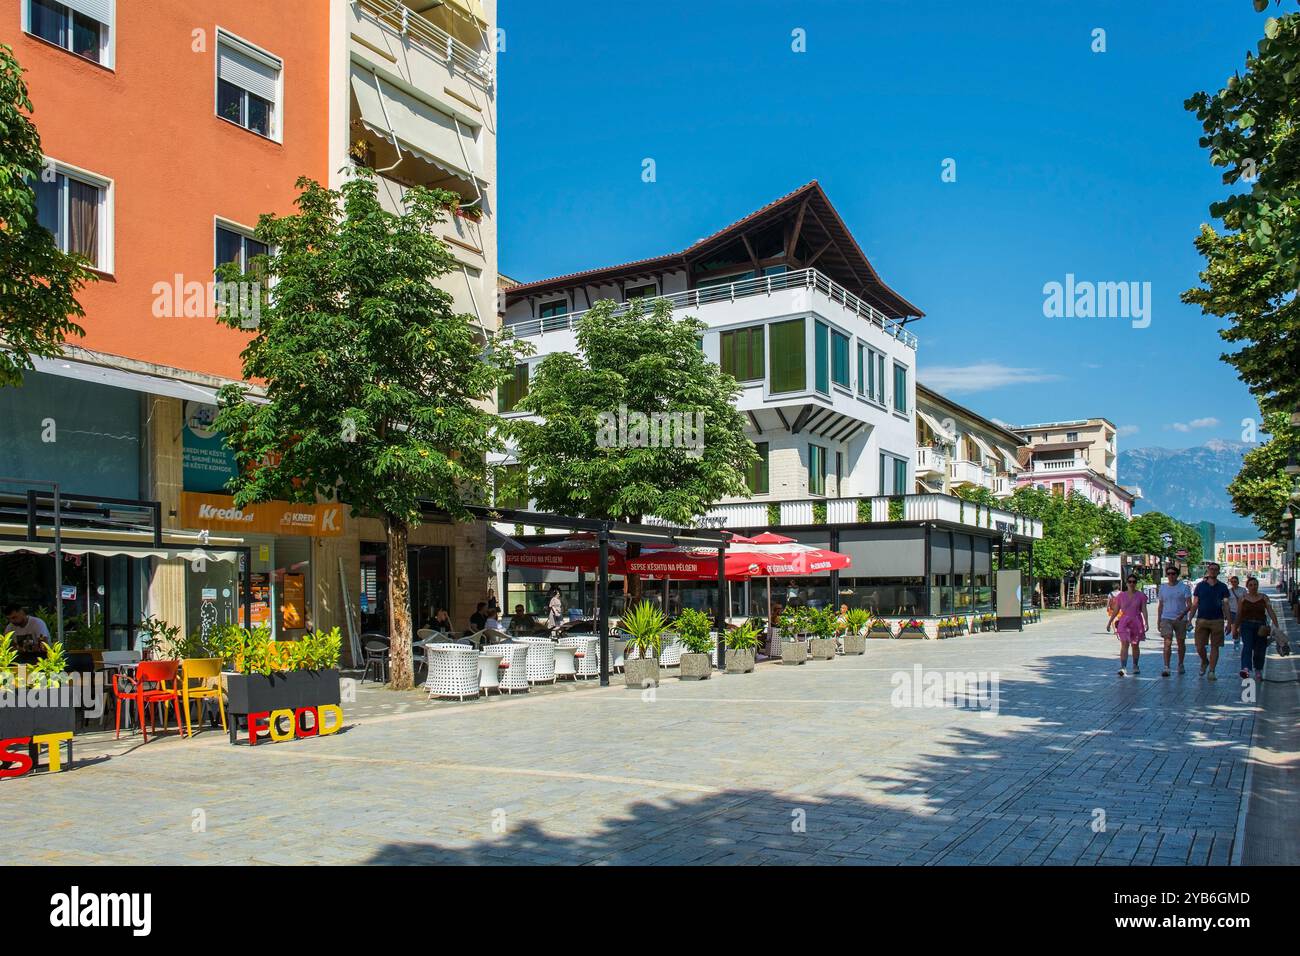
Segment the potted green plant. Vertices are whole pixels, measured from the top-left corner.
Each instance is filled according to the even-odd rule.
[[[136,630],[141,639],[141,648],[145,659],[160,659],[171,654],[173,650],[180,642],[181,629],[179,625],[171,625],[153,615],[143,618]]]
[[[56,642],[48,645],[44,656],[35,663],[21,668],[15,665],[17,654],[8,635],[0,636],[0,739],[26,738],[46,734],[76,732],[76,707],[73,694],[58,691],[68,682],[66,655],[62,644]]]
[[[898,634],[899,638],[923,639],[926,637],[924,621],[916,618],[912,618],[900,622]]]
[[[727,674],[740,673],[752,673],[755,667],[756,652],[759,641],[759,628],[754,621],[746,621],[743,625],[728,632],[725,637],[727,651],[725,661],[725,670]]]
[[[680,641],[684,648],[680,661],[679,677],[683,680],[707,680],[712,674],[712,662],[710,653],[714,646],[711,636],[712,619],[705,613],[695,609],[685,608],[673,624]]]
[[[865,653],[866,645],[866,632],[871,620],[870,612],[861,608],[851,608],[845,618],[846,627],[842,638],[844,655],[861,655]]]
[[[624,657],[625,683],[627,687],[641,689],[648,684],[658,686],[660,676],[658,659],[661,647],[663,633],[667,622],[659,609],[648,601],[642,601],[621,619],[621,628],[629,634]]]
[[[790,606],[784,609],[778,620],[778,627],[781,638],[781,656],[783,664],[799,665],[806,662],[808,646],[804,638],[807,632],[807,608]]]
[[[832,660],[837,654],[837,642],[835,636],[838,625],[838,614],[831,606],[819,609],[809,609],[808,618],[808,629],[810,634],[809,647],[809,656],[815,660]]]
[[[260,627],[255,629],[229,628],[217,633],[221,645],[211,655],[234,661],[235,672],[225,674],[229,713],[241,715],[341,704],[338,664],[342,638],[337,626],[328,632],[310,632],[290,647],[287,652],[272,649],[269,628]],[[231,721],[231,737],[233,742],[235,723]]]

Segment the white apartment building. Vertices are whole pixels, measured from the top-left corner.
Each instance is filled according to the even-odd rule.
[[[496,0],[331,0],[330,166],[332,186],[337,188],[357,164],[377,171],[381,200],[390,211],[401,212],[405,192],[414,185],[450,190],[460,195],[462,206],[438,231],[457,261],[457,271],[446,277],[444,287],[453,295],[456,311],[475,316],[484,329],[497,328],[497,195]]]
[[[917,491],[921,493],[952,494],[962,489],[985,488],[998,498],[1007,498],[1014,492],[1021,467],[1018,456],[1023,441],[1016,433],[922,385],[917,385],[916,477]]]
[[[915,473],[917,338],[905,327],[923,313],[883,282],[816,181],[795,191],[680,252],[506,288],[505,325],[534,344],[537,353],[519,369],[516,386],[503,395],[499,410],[508,416],[527,385],[528,370],[549,353],[576,350],[576,323],[600,299],[624,303],[643,297],[668,297],[678,314],[695,316],[709,328],[703,339],[704,353],[744,385],[738,404],[762,460],[748,477],[754,503],[912,493]]]

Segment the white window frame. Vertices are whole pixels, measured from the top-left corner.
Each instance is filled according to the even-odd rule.
[[[218,25],[215,29],[216,42],[213,53],[213,111],[217,118],[262,139],[283,144],[283,132],[286,127],[285,84],[285,67],[283,59],[254,43]],[[223,116],[219,110],[220,50],[223,43],[236,51],[252,58],[277,71],[275,97],[271,105],[270,130],[269,135],[264,135],[240,123]]]
[[[216,232],[218,228],[240,235],[243,239],[257,241],[254,229],[236,222],[216,216],[213,223],[213,269],[215,277],[215,271],[218,266],[216,259],[217,241]],[[247,253],[246,246],[241,245],[241,261],[240,266],[241,272],[247,272]],[[268,255],[273,251],[269,246]]]
[[[91,266],[98,272],[109,275],[114,273],[114,185],[113,180],[90,171],[46,156],[42,168],[42,176],[47,169],[98,189],[100,193],[97,222],[97,241],[99,261]],[[67,200],[65,192],[61,197],[60,221],[66,221]]]
[[[116,13],[116,0],[112,0],[114,8],[112,22],[107,23],[101,22],[100,49],[101,60],[91,61],[66,47],[58,47],[81,60],[94,63],[111,71],[115,71]],[[39,42],[54,45],[44,38],[32,33],[30,12],[32,0],[20,0],[21,16],[21,30]],[[68,7],[62,0],[51,0],[61,6]]]

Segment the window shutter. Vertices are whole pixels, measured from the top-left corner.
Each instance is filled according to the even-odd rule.
[[[116,0],[60,0],[69,8],[106,25],[113,26]]]
[[[275,103],[279,69],[268,64],[262,59],[240,49],[229,39],[221,38],[218,49],[218,77],[270,102]]]

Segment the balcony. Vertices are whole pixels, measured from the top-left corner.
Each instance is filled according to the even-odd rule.
[[[784,311],[811,311],[812,293],[817,293],[854,315],[872,324],[911,350],[917,350],[917,339],[900,321],[886,316],[815,269],[806,269],[782,274],[748,279],[729,284],[699,288],[663,296],[675,309],[692,309],[715,303],[737,303],[757,297],[793,293],[787,298],[795,300],[781,305]],[[542,319],[528,319],[509,325],[516,336],[530,338],[558,332],[571,332],[585,314],[586,310]],[[622,312],[630,306],[624,302],[616,310]]]
[[[1005,498],[1010,496],[1015,490],[1015,482],[1014,477],[1007,475],[995,475],[992,479],[991,489],[994,495],[999,498]]]
[[[1084,469],[1088,466],[1086,460],[1080,457],[1062,459],[1035,459],[1033,463],[1033,471],[1037,473],[1048,472],[1060,472]]]
[[[925,475],[946,475],[948,463],[946,456],[932,448],[920,447],[917,451],[916,473],[918,477]]]
[[[490,51],[476,49],[459,40],[397,0],[355,0],[357,6],[369,14],[386,28],[433,58],[445,63],[449,69],[462,75],[471,82],[490,93],[493,89],[495,79]]]
[[[950,482],[955,485],[968,485],[986,487],[991,486],[991,474],[980,465],[974,462],[963,460],[955,460],[948,463],[948,474]]]

